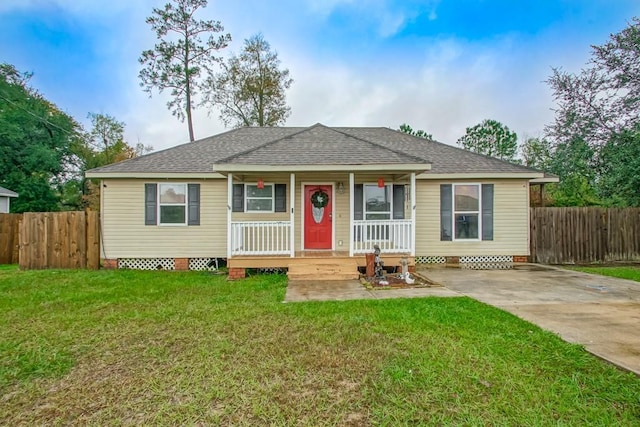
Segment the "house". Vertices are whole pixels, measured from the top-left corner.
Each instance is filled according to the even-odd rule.
[[[0,186],[0,213],[10,213],[10,198],[14,197],[18,197],[18,194],[12,191]]]
[[[115,164],[89,170],[85,176],[101,180],[101,218],[104,265],[110,267],[180,269],[203,269],[217,259],[226,259],[231,278],[243,277],[247,268],[288,268],[291,275],[294,271],[323,271],[316,266],[332,264],[332,272],[353,275],[376,244],[380,246],[386,265],[397,265],[404,256],[413,267],[417,263],[525,261],[529,253],[529,184],[547,179],[542,172],[382,127],[330,127],[319,124],[308,127],[241,128]]]

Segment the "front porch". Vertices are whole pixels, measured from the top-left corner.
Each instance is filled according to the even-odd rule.
[[[328,277],[344,279],[358,278],[358,267],[366,267],[365,254],[374,252],[374,247],[379,247],[386,267],[400,266],[400,259],[407,258],[411,267],[415,264],[415,225],[416,174],[424,169],[424,165],[387,165],[379,166],[346,165],[328,170],[320,166],[307,166],[285,172],[263,167],[250,171],[245,168],[224,171],[227,177],[227,265],[233,278],[243,277],[245,269],[260,268],[286,268],[290,277],[309,278]]]

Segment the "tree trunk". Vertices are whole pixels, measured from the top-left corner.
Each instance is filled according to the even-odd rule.
[[[192,142],[195,140],[193,128],[192,117],[191,92],[191,85],[189,69],[189,56],[190,54],[189,49],[189,45],[188,30],[189,29],[185,28],[185,43],[184,70],[186,79],[186,88],[185,92],[186,98],[186,114],[188,126],[190,142]]]
[[[188,125],[189,134],[190,142],[192,142],[195,140],[192,119],[191,105],[191,101],[190,86],[188,82],[187,81],[186,100],[186,113]]]

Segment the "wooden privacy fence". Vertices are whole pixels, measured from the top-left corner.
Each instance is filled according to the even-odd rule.
[[[22,214],[18,214],[0,213],[0,264],[14,264],[18,263],[19,255],[19,230],[20,222],[22,218]]]
[[[574,208],[531,208],[531,230],[530,239],[531,261],[548,264],[565,264],[574,263],[581,264],[630,261],[640,261],[640,208],[600,208],[596,207]]]
[[[72,212],[24,213],[19,232],[19,265],[21,269],[72,268],[80,268],[99,269],[100,251],[99,221],[98,212],[88,211],[74,211]]]

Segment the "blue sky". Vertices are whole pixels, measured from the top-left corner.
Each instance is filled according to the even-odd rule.
[[[553,120],[553,100],[545,82],[554,66],[577,72],[590,58],[590,45],[605,43],[610,33],[621,31],[633,16],[640,16],[640,3],[636,0],[558,0],[554,1],[462,0],[401,1],[387,0],[264,0],[224,1],[210,0],[200,17],[220,20],[234,40],[223,56],[240,49],[243,39],[261,31],[295,79],[287,98],[293,113],[286,124],[303,127],[317,122],[337,126],[385,126],[396,128],[403,122],[432,133],[437,140],[452,144],[470,127],[487,118],[499,120],[517,132],[520,138],[543,135],[544,126]],[[34,73],[33,84],[50,100],[85,124],[88,112],[107,113],[127,123],[126,137],[130,143],[142,142],[159,149],[187,142],[187,128],[165,108],[166,96],[155,93],[151,98],[138,87],[138,58],[142,50],[152,47],[156,38],[144,21],[154,7],[161,7],[166,1],[138,0],[1,0],[0,5],[0,61]],[[226,130],[215,113],[200,109],[195,114],[196,137],[203,137]]]

